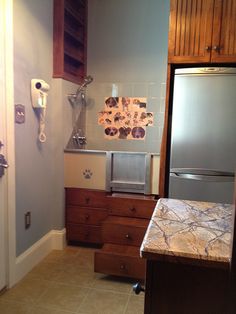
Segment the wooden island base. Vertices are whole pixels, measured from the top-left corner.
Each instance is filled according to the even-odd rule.
[[[166,262],[153,261],[147,260],[147,267],[146,288],[145,297],[145,314],[228,314],[228,299],[229,291],[228,287],[229,275],[228,271],[221,269],[203,267]]]

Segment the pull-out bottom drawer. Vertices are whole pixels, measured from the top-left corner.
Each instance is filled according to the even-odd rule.
[[[100,244],[102,243],[101,228],[102,227],[90,225],[72,224],[67,224],[67,232],[66,230],[67,236],[67,240],[70,241],[78,241],[90,243],[95,243]]]
[[[139,248],[131,246],[125,246],[110,244],[105,244],[101,250],[95,252],[95,256],[94,271],[97,272],[114,275],[129,277],[139,279],[145,279],[145,272],[146,264],[145,260],[140,257]]]

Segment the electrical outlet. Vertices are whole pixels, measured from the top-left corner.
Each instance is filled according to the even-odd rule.
[[[31,212],[29,211],[25,213],[25,229],[28,229],[30,227],[31,223]]]

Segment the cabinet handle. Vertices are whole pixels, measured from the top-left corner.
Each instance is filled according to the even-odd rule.
[[[220,46],[213,46],[213,50],[217,51],[215,52],[220,52],[220,48],[221,50]]]
[[[209,52],[211,49],[211,47],[209,46],[205,46],[205,51]]]

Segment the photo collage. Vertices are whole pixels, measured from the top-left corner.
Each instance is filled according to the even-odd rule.
[[[104,135],[106,139],[116,139],[139,140],[144,140],[146,135],[146,126],[153,126],[153,112],[146,112],[147,103],[147,99],[138,97],[106,97],[104,103],[104,110],[98,113],[98,124],[104,126]]]

